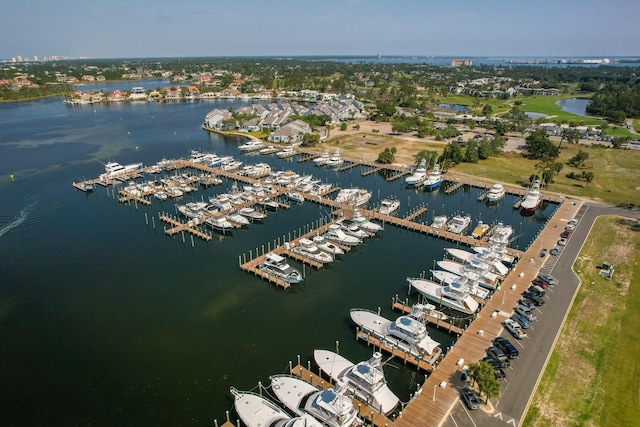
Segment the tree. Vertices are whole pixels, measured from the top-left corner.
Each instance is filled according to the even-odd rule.
[[[471,139],[471,140],[467,142],[467,147],[465,153],[464,161],[468,163],[478,163],[479,159],[479,155],[478,144],[474,139]]]
[[[444,150],[442,156],[446,160],[450,160],[454,164],[458,164],[462,162],[464,158],[463,150],[460,145],[457,141],[453,141],[447,145]]]
[[[439,154],[435,151],[423,150],[416,154],[414,158],[417,166],[421,163],[422,159],[425,159],[426,163],[427,168],[428,167],[436,162],[438,155]]]
[[[491,398],[498,397],[501,392],[501,385],[495,377],[494,368],[489,363],[480,361],[479,363],[471,363],[468,370],[470,378],[476,383],[481,394],[485,394],[485,403]]]
[[[560,149],[563,139],[566,139],[568,143],[572,144],[578,142],[580,134],[579,130],[574,127],[570,127],[563,129],[560,142],[558,146]]]
[[[587,182],[587,186],[588,188],[588,184],[593,181],[594,177],[594,172],[589,172],[583,171],[582,174],[582,178]]]
[[[301,145],[305,147],[311,147],[316,145],[319,141],[319,135],[316,133],[311,133],[309,134],[304,134],[302,138],[302,143]]]
[[[589,157],[589,153],[579,150],[577,154],[568,160],[568,163],[573,166],[578,167],[584,167],[585,160]]]
[[[488,104],[487,104],[483,107],[482,112],[482,114],[486,116],[488,116],[492,114],[492,106]]]
[[[550,157],[544,157],[540,162],[535,165],[536,170],[540,171],[542,183],[546,186],[553,182],[553,176],[559,172],[558,167],[558,163],[560,166],[560,171],[562,168],[562,163],[556,162],[554,158]]]
[[[618,137],[614,137],[612,140],[612,147],[617,149],[622,147],[621,146],[629,142],[631,138],[628,136],[622,136]]]
[[[340,130],[342,131],[346,131],[347,129],[347,124],[348,123],[345,122],[341,123]]]
[[[557,158],[559,157],[559,149],[550,140],[547,134],[544,130],[538,129],[525,138],[525,144],[527,148],[529,158],[536,160],[546,157]]]
[[[391,150],[388,146],[380,153],[379,154],[378,158],[378,162],[384,164],[389,164],[394,162],[395,160],[394,151],[395,153],[395,148],[394,146]]]

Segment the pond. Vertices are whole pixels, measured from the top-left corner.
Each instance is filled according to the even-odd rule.
[[[470,111],[467,106],[459,104],[436,104],[436,107],[455,111],[460,112],[469,113]]]
[[[563,111],[567,112],[581,116],[587,116],[586,108],[592,101],[588,99],[571,98],[569,99],[563,99],[556,102],[556,104],[560,106]]]
[[[544,118],[549,116],[548,115],[543,113],[533,112],[525,112],[525,113],[530,119],[535,120],[540,118]]]

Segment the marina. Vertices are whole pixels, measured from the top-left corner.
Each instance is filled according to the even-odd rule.
[[[381,307],[381,316],[397,316],[388,303],[393,295],[407,291],[405,278],[429,269],[433,260],[442,258],[445,247],[471,244],[470,236],[453,236],[429,227],[434,216],[468,212],[492,227],[501,220],[513,226],[514,234],[507,250],[518,255],[540,243],[535,240],[557,210],[557,199],[547,198],[531,217],[512,210],[513,193],[498,207],[476,202],[480,188],[469,184],[446,196],[444,191],[407,188],[403,179],[387,181],[396,169],[390,165],[364,177],[366,162],[342,172],[295,160],[304,150],[289,160],[260,154],[241,154],[238,147],[246,138],[208,134],[199,127],[210,104],[129,104],[75,109],[72,113],[52,99],[33,104],[33,128],[39,144],[56,150],[37,171],[31,167],[32,149],[24,148],[29,160],[15,159],[16,181],[8,185],[2,202],[9,224],[16,223],[3,236],[3,257],[16,261],[5,268],[3,284],[11,308],[3,319],[8,336],[4,344],[7,364],[23,367],[20,375],[7,373],[5,402],[14,409],[38,401],[53,423],[166,424],[211,423],[212,417],[222,420],[234,404],[229,387],[245,390],[283,368],[290,354],[309,358],[315,348],[330,348],[339,340],[341,354],[353,361],[369,359],[373,347],[354,339],[355,327],[347,326],[350,307]],[[132,180],[142,186],[184,174],[198,176],[208,171],[208,165],[188,162],[190,149],[237,158],[245,164],[265,162],[276,172],[294,168],[299,175],[309,174],[333,186],[320,196],[304,192],[305,203],[267,213],[264,219],[228,233],[215,232],[174,212],[174,205],[198,202],[230,192],[233,183],[252,185],[256,179],[220,169],[213,176],[188,185],[196,190],[162,199],[154,194],[122,203],[117,198]],[[338,260],[318,269],[282,253],[304,275],[304,281],[286,288],[265,285],[266,280],[241,270],[241,255],[277,248],[341,217],[350,218],[351,209],[332,200],[339,188],[362,187],[373,192],[370,202],[359,210],[367,219],[383,225],[385,231],[352,248]],[[397,356],[390,360],[400,368],[387,370],[389,385],[404,404],[402,418],[394,414],[380,425],[400,424],[414,414],[422,417],[421,398],[413,396],[418,388],[429,390],[417,368]],[[81,177],[98,176],[109,156],[124,164],[142,163],[146,166],[129,177],[96,182],[92,193],[70,185]],[[429,335],[442,344],[445,355],[427,381],[447,366],[448,355],[460,349],[469,327],[451,348],[455,333],[428,323]],[[160,223],[170,229],[177,225],[160,222],[160,213],[211,236],[210,241],[184,230],[169,236]],[[375,210],[381,200],[392,195],[402,202],[395,217],[381,215]],[[4,130],[8,138],[21,142],[23,126],[7,125]],[[37,424],[37,416],[21,410],[20,424]],[[230,364],[221,347],[233,349],[238,364]],[[100,405],[97,394],[117,403],[117,408]],[[37,389],[28,386],[43,376],[51,380]],[[487,246],[491,231],[482,239],[473,241],[473,245]],[[58,132],[53,140],[45,130],[54,123]],[[173,159],[160,169],[151,167],[160,159]],[[4,106],[7,120],[11,120],[13,106]],[[483,309],[472,325],[488,316]],[[410,294],[408,305],[415,303],[416,293]],[[454,172],[447,172],[446,179],[456,180]],[[173,395],[172,404],[159,397]],[[230,422],[236,426],[236,414],[229,415]],[[94,147],[109,147],[108,155]],[[501,300],[499,292],[488,303]],[[96,136],[87,144],[87,132]],[[226,101],[214,101],[224,109]],[[88,264],[87,259],[106,260]],[[60,167],[55,158],[65,158]],[[41,239],[55,233],[56,239]],[[52,384],[69,384],[62,389]]]

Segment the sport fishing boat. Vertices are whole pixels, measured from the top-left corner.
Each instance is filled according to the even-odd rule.
[[[426,159],[422,158],[419,165],[415,170],[413,174],[404,179],[407,185],[416,185],[422,182],[426,178],[427,172]]]
[[[385,378],[383,369],[382,356],[381,352],[374,352],[371,359],[355,364],[336,353],[326,350],[314,350],[314,359],[319,368],[328,375],[335,382],[346,382],[346,394],[357,398],[377,411],[387,414],[391,413],[399,403],[399,399],[390,389]]]
[[[343,249],[336,245],[328,241],[325,237],[317,235],[312,238],[312,240],[319,249],[332,255],[335,257],[337,255],[341,255],[345,253]]]
[[[283,405],[294,414],[301,416],[307,413],[311,415],[327,427],[360,427],[365,423],[359,418],[351,398],[347,397],[337,384],[333,389],[320,390],[313,385],[297,377],[290,375],[281,374],[271,376],[271,389]]]
[[[390,215],[398,210],[400,206],[400,201],[393,197],[389,197],[382,200],[378,209],[379,213],[387,215]]]
[[[408,283],[413,287],[422,295],[431,301],[442,306],[448,307],[460,312],[467,314],[473,314],[478,310],[479,306],[478,302],[469,294],[466,289],[447,285],[443,286],[435,282],[429,280],[418,278],[407,278]]]
[[[122,165],[116,162],[109,162],[104,165],[105,167],[105,172],[100,175],[100,180],[105,181],[111,178],[130,173],[142,168],[143,164],[141,163],[137,163]]]
[[[534,179],[528,192],[521,204],[521,207],[523,211],[533,212],[537,209],[541,202],[540,186],[540,182],[538,179]]]
[[[267,215],[261,212],[255,210],[254,208],[250,207],[246,207],[238,210],[237,213],[245,217],[251,221],[252,222],[262,222],[266,219]]]
[[[469,226],[471,222],[471,215],[455,215],[452,220],[448,227],[448,231],[456,234],[460,234],[464,232]]]
[[[321,250],[314,242],[306,238],[302,238],[297,242],[300,243],[291,250],[296,253],[302,256],[323,264],[326,263],[333,262],[334,260],[333,256],[326,252]]]
[[[425,180],[423,185],[425,189],[430,190],[436,189],[440,186],[443,181],[442,172],[441,172],[439,164],[436,163],[431,171],[427,176]]]
[[[496,183],[490,189],[486,194],[486,198],[489,203],[496,203],[502,199],[505,195],[505,190],[502,184]]]
[[[438,229],[441,229],[445,227],[448,221],[448,217],[445,215],[441,215],[439,216],[435,216],[431,225],[431,227]]]
[[[354,208],[354,212],[351,221],[355,224],[361,229],[368,232],[375,233],[383,230],[382,226],[378,224],[371,221],[364,216],[360,210]]]
[[[260,269],[266,273],[282,280],[287,283],[294,284],[304,280],[300,271],[291,266],[287,263],[285,258],[272,252],[267,254],[262,264],[260,264]]]
[[[234,398],[234,408],[239,417],[247,427],[322,427],[321,423],[311,416],[307,414],[293,418],[287,413],[273,402],[265,397],[252,392],[244,391],[239,391],[231,386],[230,391]]]
[[[363,242],[362,240],[356,237],[347,234],[341,229],[340,225],[336,224],[331,224],[328,228],[327,232],[323,235],[325,239],[340,244],[347,246],[355,246]]]

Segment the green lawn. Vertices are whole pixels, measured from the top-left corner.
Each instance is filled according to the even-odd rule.
[[[588,426],[640,426],[640,405],[638,399],[638,387],[640,380],[640,312],[637,308],[640,303],[640,262],[640,223],[615,217],[604,217],[597,220],[574,265],[574,269],[580,278],[581,285],[556,346],[541,380],[524,423],[525,427]],[[610,281],[599,276],[599,267],[603,261],[615,262],[615,274]]]
[[[618,150],[570,144],[565,143],[561,145],[559,162],[564,164],[563,170],[556,176],[553,183],[547,187],[542,190],[556,192],[569,196],[585,197],[615,205],[633,203],[640,206],[640,150]],[[537,161],[527,159],[519,156],[513,157],[509,152],[504,155],[483,160],[476,164],[470,163],[463,163],[455,166],[454,171],[468,174],[487,179],[522,185],[527,185],[529,176],[537,172],[535,168]],[[580,150],[588,153],[589,157],[586,161],[586,171],[594,172],[594,180],[587,186],[585,181],[579,181],[567,178],[567,173],[572,172],[581,173],[582,169],[578,169],[566,164],[567,160],[575,155]]]

